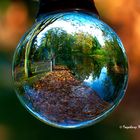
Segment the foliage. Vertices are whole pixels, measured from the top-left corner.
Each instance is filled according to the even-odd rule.
[[[30,44],[26,42],[26,44],[24,43],[26,47],[26,48],[21,50],[19,55],[23,55],[23,57],[25,52],[26,56],[25,54],[25,60],[27,59],[29,63],[30,64],[24,64],[26,70],[28,70],[26,74],[30,72],[35,75],[36,75],[41,72],[41,71],[37,72],[35,71],[36,67],[40,67],[40,69],[42,68],[42,73],[46,72],[44,71],[44,67],[49,67],[45,69],[46,70],[53,70],[54,65],[63,65],[68,67],[76,78],[82,81],[89,78],[92,75],[93,80],[100,77],[100,74],[103,67],[107,67],[107,74],[111,79],[112,82],[114,86],[118,84],[117,75],[113,74],[118,72],[122,74],[126,71],[127,71],[127,62],[125,56],[122,51],[122,50],[119,45],[118,41],[115,37],[111,40],[104,40],[104,46],[101,46],[101,45],[96,37],[90,34],[82,32],[70,34],[61,28],[55,27],[57,28],[52,28],[47,31],[43,34],[40,38],[36,32],[36,36],[31,37],[34,43]],[[111,90],[106,96],[106,97],[110,96],[110,100],[112,98],[110,95]],[[117,93],[117,88],[113,90]],[[39,31],[38,30],[34,31],[39,33]],[[106,87],[106,90],[108,90],[108,87]],[[46,63],[50,64],[52,65],[46,65],[48,64]],[[125,80],[123,78],[121,81]],[[45,63],[45,65],[42,64]],[[38,41],[39,38],[39,43]]]

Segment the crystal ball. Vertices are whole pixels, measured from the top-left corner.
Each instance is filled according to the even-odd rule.
[[[54,13],[41,16],[33,26],[22,38],[17,48],[16,48],[13,60],[13,67],[12,71],[16,93],[19,99],[26,109],[34,116],[43,122],[54,127],[65,128],[82,128],[94,124],[109,115],[118,105],[124,96],[126,90],[128,78],[128,65],[126,53],[121,41],[115,32],[106,24],[103,21],[99,20],[97,16],[91,13],[80,11],[70,11],[66,12]]]

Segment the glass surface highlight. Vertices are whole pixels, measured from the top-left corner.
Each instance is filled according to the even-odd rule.
[[[66,12],[43,16],[24,36],[21,40],[15,52],[13,63],[13,76],[16,92],[20,100],[27,110],[37,118],[47,124],[61,128],[79,128],[91,125],[101,120],[112,112],[124,96],[128,79],[128,63],[124,48],[119,38],[111,28],[95,16],[90,13],[86,13],[79,11]]]

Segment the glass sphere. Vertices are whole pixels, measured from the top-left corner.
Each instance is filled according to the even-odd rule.
[[[15,52],[13,63],[13,76],[16,92],[21,102],[30,113],[40,120],[50,125],[61,128],[79,128],[91,125],[101,120],[114,110],[125,94],[128,78],[128,63],[124,48],[119,38],[116,34],[110,27],[100,20],[93,14],[81,11],[70,11],[68,12],[55,13],[48,15],[42,16],[24,36],[21,40]]]

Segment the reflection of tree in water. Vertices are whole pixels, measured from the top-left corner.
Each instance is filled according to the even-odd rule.
[[[111,79],[111,84],[107,85],[108,86],[104,86],[105,94],[106,92],[104,99],[106,100],[104,101],[110,102],[114,101],[114,102],[116,101],[123,96],[123,91],[125,87],[126,83],[125,78],[127,78],[125,74],[120,74],[116,73],[108,72],[109,73],[108,76],[110,79],[107,79],[110,81]],[[105,83],[107,82],[109,81],[105,81]],[[115,98],[115,101],[114,100]]]
[[[105,47],[102,49],[106,52],[104,56],[106,61],[107,72],[107,76],[104,80],[104,88],[105,94],[104,99],[109,102],[111,102],[115,100],[116,101],[123,96],[123,94],[122,89],[123,91],[126,85],[127,73],[128,68],[127,65],[127,61],[126,57],[118,43],[117,39],[114,36],[113,40],[107,41],[105,43]],[[106,84],[109,83],[111,84]]]

